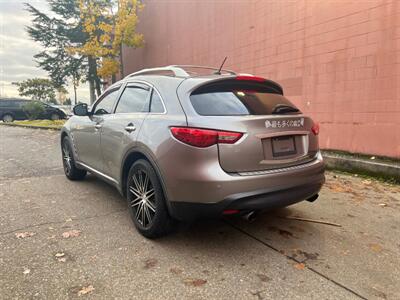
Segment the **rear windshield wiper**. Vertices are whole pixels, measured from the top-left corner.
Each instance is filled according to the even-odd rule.
[[[273,108],[272,113],[273,114],[281,114],[295,112],[299,112],[299,109],[296,108],[285,104],[278,104]]]

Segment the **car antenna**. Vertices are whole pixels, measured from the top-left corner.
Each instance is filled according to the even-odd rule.
[[[225,63],[227,59],[227,57],[225,57],[219,69],[213,74],[220,75],[221,75],[221,71],[223,66]]]

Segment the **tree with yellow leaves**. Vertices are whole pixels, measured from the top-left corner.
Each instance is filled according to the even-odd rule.
[[[143,35],[136,32],[138,21],[137,13],[143,8],[143,4],[138,0],[79,0],[80,17],[83,25],[83,30],[88,36],[86,43],[80,47],[73,48],[74,51],[80,54],[96,60],[98,69],[97,74],[103,78],[112,77],[112,81],[115,81],[116,74],[120,73],[121,79],[124,75],[122,55],[122,45],[135,48],[143,46],[144,40]]]

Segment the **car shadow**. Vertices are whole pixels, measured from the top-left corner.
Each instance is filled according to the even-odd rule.
[[[186,249],[197,249],[196,252],[201,251],[200,248],[207,252],[212,247],[215,252],[219,247],[222,252],[230,243],[238,238],[260,242],[267,246],[290,256],[289,252],[300,247],[304,243],[314,244],[318,241],[321,231],[315,224],[294,220],[286,219],[287,216],[302,215],[301,210],[295,205],[288,207],[259,213],[253,221],[249,221],[239,216],[232,216],[219,219],[199,220],[189,223],[185,223],[179,222],[175,230],[167,236],[153,240],[154,243],[173,249],[178,249],[183,252]],[[96,191],[94,195],[98,194],[102,196],[101,202],[106,196],[107,200],[115,202],[115,209],[126,209],[127,207],[125,198],[120,195],[116,188],[110,185],[94,176],[89,174],[80,184],[92,187],[91,190]],[[240,243],[236,247],[240,247]]]

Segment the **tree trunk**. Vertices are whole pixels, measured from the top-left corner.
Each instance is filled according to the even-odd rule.
[[[88,78],[90,91],[90,103],[92,104],[94,103],[96,99],[95,90],[95,79],[97,76],[97,71],[96,60],[92,56],[88,56],[88,60],[89,70]]]
[[[96,88],[97,96],[98,98],[101,94],[101,81],[99,77],[98,77],[96,73],[95,83],[97,84],[95,84]]]
[[[116,82],[116,75],[114,74],[113,73],[111,78],[112,84]]]
[[[74,79],[73,83],[74,95],[74,105],[77,105],[77,89],[76,84]]]
[[[120,61],[120,74],[121,78],[119,79],[123,79],[124,77],[124,70],[123,59],[122,44],[120,44],[120,53],[119,57]]]

